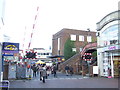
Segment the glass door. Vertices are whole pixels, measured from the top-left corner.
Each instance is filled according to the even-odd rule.
[[[119,70],[120,60],[120,56],[114,56],[114,63],[113,61],[114,67],[114,77],[119,77]]]
[[[103,75],[107,77],[108,75],[108,54],[109,53],[105,52],[103,54]]]

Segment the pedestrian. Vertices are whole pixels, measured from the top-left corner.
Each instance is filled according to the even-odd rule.
[[[39,79],[43,81],[44,84],[45,82],[45,81],[47,74],[45,66],[44,65],[41,71],[41,75],[40,78],[42,79]]]
[[[31,70],[30,69],[30,64],[28,64],[27,67],[27,71]]]
[[[37,76],[39,73],[39,65],[37,65],[36,69],[37,67]]]
[[[33,77],[36,77],[37,68],[35,64],[32,66],[33,73]]]
[[[42,74],[41,76],[43,68],[41,64],[39,67],[40,77],[40,82],[42,79]]]
[[[70,64],[69,71],[70,69],[70,74],[72,77],[73,73],[73,68]]]
[[[55,64],[53,67],[53,73],[54,77],[57,77],[57,73],[56,75],[57,68]]]
[[[67,64],[65,67],[66,76],[68,76],[69,66]]]
[[[46,67],[47,75],[48,76],[49,76],[51,72],[50,66],[48,66]]]

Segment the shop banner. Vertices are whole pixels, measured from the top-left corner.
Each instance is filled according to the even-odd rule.
[[[3,42],[2,51],[4,53],[19,53],[19,43],[13,43],[7,42]]]

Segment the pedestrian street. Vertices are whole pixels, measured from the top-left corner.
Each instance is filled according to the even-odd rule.
[[[80,75],[75,75],[69,76],[71,75],[66,76],[66,74],[59,72],[57,72],[57,77],[54,77],[53,74],[50,74],[46,80],[46,82],[44,83],[41,81],[40,80],[39,75],[38,75],[30,80],[10,80],[10,88],[22,88],[20,89],[25,88],[118,88],[118,79],[116,78],[110,78],[96,77],[92,77],[84,76],[84,77]]]

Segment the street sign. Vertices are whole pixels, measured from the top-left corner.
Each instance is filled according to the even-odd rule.
[[[7,42],[3,42],[2,51],[2,52],[7,53],[19,53],[19,43],[13,43]]]

